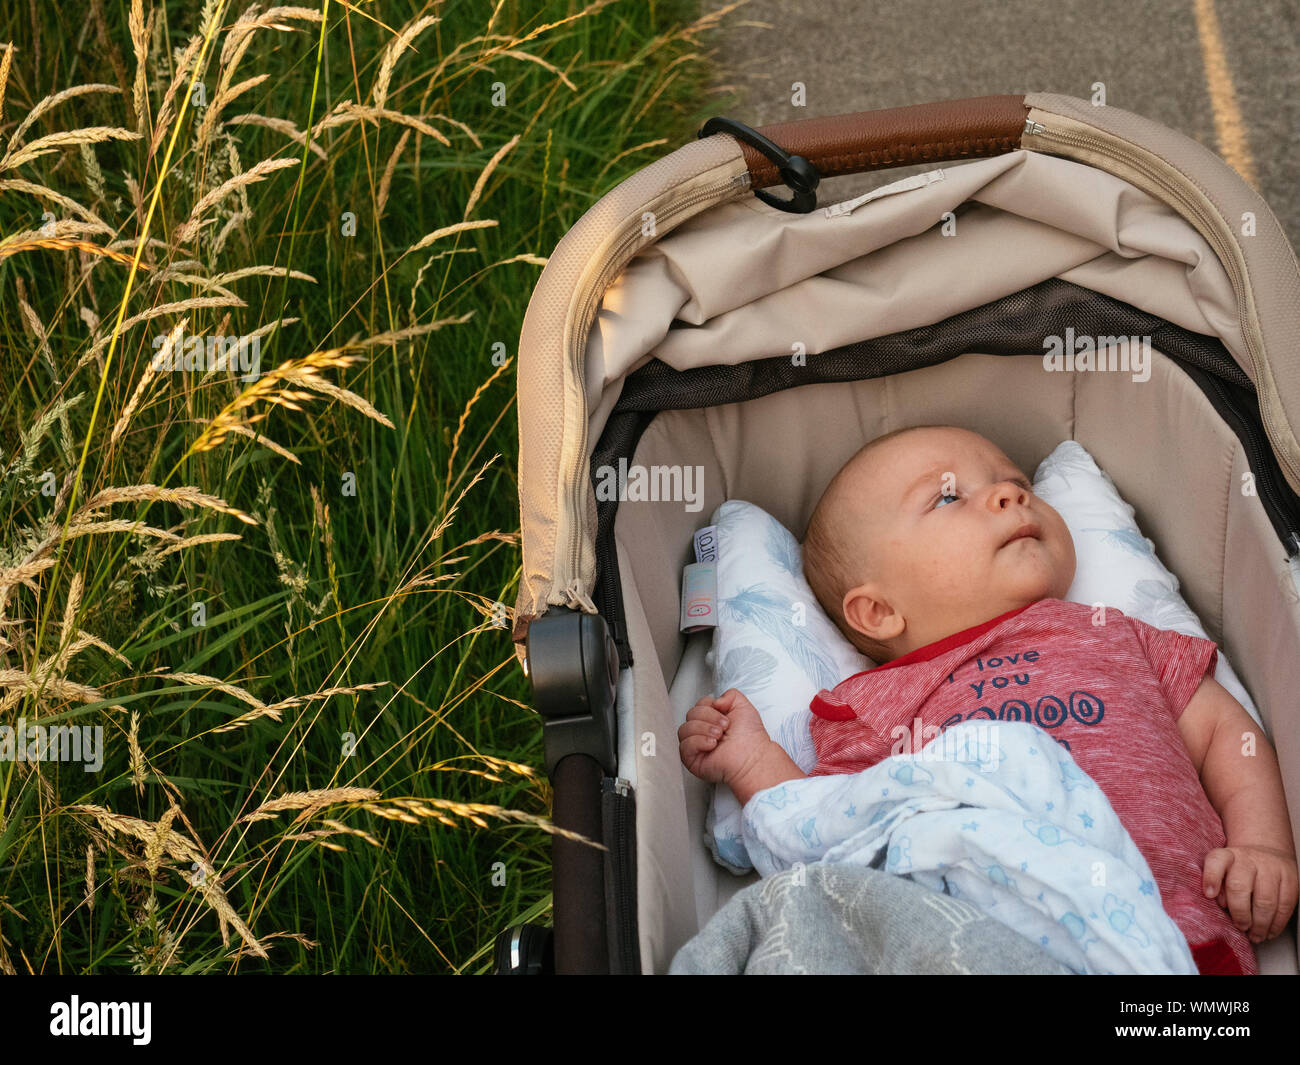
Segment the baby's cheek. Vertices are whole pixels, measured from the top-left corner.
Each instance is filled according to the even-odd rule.
[[[969,540],[938,544],[929,552],[924,564],[925,580],[927,586],[948,595],[966,590],[980,583],[987,569],[987,564],[980,561],[970,550]]]
[[[1063,520],[1057,517],[1058,526],[1057,541],[1060,555],[1064,563],[1073,568],[1077,560],[1073,539],[1068,528]]]

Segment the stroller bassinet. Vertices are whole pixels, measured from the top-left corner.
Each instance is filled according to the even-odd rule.
[[[745,883],[711,860],[700,837],[708,789],[681,767],[675,732],[687,706],[713,689],[704,658],[711,634],[679,632],[680,579],[696,530],[727,498],[753,501],[800,535],[826,483],[863,442],[896,428],[921,423],[956,423],[986,435],[1029,471],[1063,439],[1079,440],[1114,480],[1209,633],[1227,653],[1259,709],[1281,764],[1293,827],[1300,827],[1300,279],[1295,254],[1266,203],[1219,158],[1192,140],[1136,114],[1060,95],[1033,92],[789,122],[757,131],[714,119],[695,140],[633,175],[592,206],[556,247],[530,299],[519,346],[520,487],[523,564],[512,639],[543,719],[546,768],[554,786],[554,822],[604,844],[604,850],[554,837],[553,928],[516,924],[498,937],[496,972],[664,973],[677,950]],[[1045,336],[1151,337],[1151,379],[1136,385],[1129,373],[1044,372]],[[619,465],[703,467],[702,504],[596,499],[595,470]],[[817,177],[961,160],[839,205],[815,207]],[[1263,972],[1298,972],[1294,921],[1284,935],[1258,948]],[[763,189],[785,182],[794,194],[783,204]]]

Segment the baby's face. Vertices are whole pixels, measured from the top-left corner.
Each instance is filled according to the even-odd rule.
[[[853,608],[846,602],[846,617],[863,624],[880,624],[882,615],[869,601],[881,596],[906,623],[908,649],[1044,598],[1064,598],[1073,580],[1076,562],[1072,539],[1062,517],[1034,494],[1028,477],[985,437],[962,429],[922,429],[887,441],[865,459],[855,490],[864,493],[857,511],[863,524],[861,546],[870,575],[868,595]],[[884,614],[884,641],[895,621]]]

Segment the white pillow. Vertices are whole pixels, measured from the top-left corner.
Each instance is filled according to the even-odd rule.
[[[806,773],[816,765],[816,755],[810,732],[810,702],[816,693],[874,665],[846,640],[822,609],[803,575],[800,546],[795,536],[762,508],[744,501],[730,500],[718,507],[711,520],[717,531],[716,580],[719,618],[709,659],[713,669],[714,696],[735,686],[755,705],[769,733]],[[716,786],[705,824],[704,836],[716,860],[739,876],[753,869],[741,837],[741,807],[728,786]]]
[[[1101,602],[1153,626],[1209,639],[1198,618],[1179,593],[1179,581],[1156,556],[1154,542],[1144,537],[1134,520],[1134,508],[1123,500],[1111,479],[1077,441],[1063,441],[1039,466],[1034,481],[1036,494],[1059,512],[1072,533],[1077,559],[1076,575],[1066,597],[1070,601],[1091,604]],[[1214,678],[1242,704],[1258,725],[1263,725],[1258,711],[1220,648]]]
[[[843,636],[821,608],[803,575],[800,546],[795,536],[764,510],[748,502],[730,499],[713,513],[719,543],[716,563],[718,620],[709,657],[716,695],[734,686],[752,701],[771,735],[806,773],[817,761],[809,730],[811,699],[818,691],[875,665]],[[1066,599],[1083,603],[1103,603],[1154,626],[1208,638],[1197,617],[1178,594],[1178,581],[1157,559],[1152,542],[1143,537],[1134,520],[1134,512],[1083,447],[1067,439],[1044,460],[1035,474],[1035,492],[1061,514],[1075,542],[1077,571]],[[753,870],[741,836],[741,809],[729,787],[716,786],[705,823],[704,839],[717,862],[739,876]],[[1215,677],[1259,723],[1259,713],[1220,649]]]

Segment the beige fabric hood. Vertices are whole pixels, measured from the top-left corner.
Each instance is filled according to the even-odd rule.
[[[619,396],[624,378],[652,357],[678,369],[767,358],[802,348],[810,358],[835,346],[922,327],[1055,277],[1103,293],[1192,331],[1218,336],[1258,391],[1261,418],[1281,471],[1292,489],[1300,492],[1300,358],[1300,277],[1294,253],[1267,204],[1218,157],[1186,137],[1137,115],[1054,94],[1028,94],[1020,143],[1004,155],[948,164],[842,204],[824,204],[809,214],[788,214],[755,199],[751,169],[736,139],[721,133],[686,145],[635,174],[595,204],[555,248],[529,302],[519,348],[520,491],[523,564],[513,636],[521,660],[529,621],[554,604],[593,612],[595,502],[589,474],[590,452]]]

